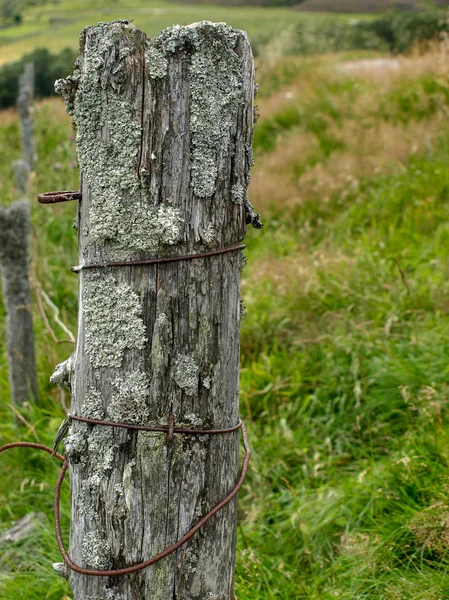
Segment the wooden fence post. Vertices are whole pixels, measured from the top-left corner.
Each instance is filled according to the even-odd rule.
[[[31,308],[31,295],[29,281],[29,264],[28,239],[31,226],[30,217],[30,205],[25,201],[18,201],[10,206],[0,208],[0,254],[3,296],[6,308],[7,318],[6,322],[10,383],[13,402],[19,405],[37,398],[38,392],[36,374],[33,326]]]
[[[29,235],[31,228],[30,207],[26,200],[30,172],[35,158],[34,129],[31,111],[31,105],[34,92],[34,64],[27,63],[19,81],[19,94],[17,103],[20,120],[23,159],[13,161],[13,168],[20,200],[9,207],[0,208],[0,257],[2,276],[2,289],[7,315],[6,329],[7,329],[9,373],[12,401],[18,405],[37,399],[38,393],[35,358],[34,337],[31,304],[31,294],[29,280]]]
[[[19,79],[19,94],[17,100],[17,106],[20,118],[21,137],[22,145],[22,155],[32,171],[36,158],[36,151],[34,137],[34,123],[32,115],[32,104],[34,93],[34,67],[33,63],[27,63],[24,70]]]
[[[26,195],[27,191],[30,173],[30,168],[29,163],[22,159],[14,160],[12,164],[15,176],[16,186],[19,192],[21,198]]]
[[[239,353],[241,252],[161,264],[87,268],[91,264],[200,253],[241,243],[248,223],[259,224],[247,197],[253,126],[254,66],[246,34],[224,25],[205,22],[166,29],[153,42],[126,20],[87,28],[81,36],[81,52],[74,75],[56,83],[76,124],[82,195],[78,213],[79,250],[79,316],[78,339],[74,355],[57,369],[53,379],[72,388],[72,415],[132,424],[168,427],[173,413],[176,427],[215,429],[231,427],[239,422]],[[148,559],[179,539],[235,486],[239,469],[239,431],[223,435],[188,435],[145,432],[72,421],[66,444],[71,479],[72,515],[70,541],[71,558],[86,569],[117,569]],[[233,597],[237,507],[235,499],[213,518],[182,548],[154,565],[132,575],[117,577],[95,577],[67,571],[75,600],[205,599],[228,600]]]

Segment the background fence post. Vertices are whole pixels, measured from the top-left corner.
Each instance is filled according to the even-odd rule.
[[[81,52],[74,75],[56,83],[76,124],[82,197],[79,207],[79,265],[198,253],[238,244],[243,239],[248,222],[259,223],[247,198],[253,126],[254,66],[246,35],[223,24],[204,23],[166,29],[153,41],[126,21],[88,27],[81,36]],[[167,426],[170,412],[174,414],[177,427],[226,428],[239,422],[239,353],[241,252],[161,265],[99,268],[79,271],[79,326],[75,356],[57,369],[55,380],[71,384],[73,415],[136,424]],[[239,434],[189,436],[176,434],[171,442],[166,434],[142,432],[73,422],[65,445],[70,467],[72,498],[70,550],[73,561],[91,570],[119,568],[147,559],[178,540],[235,486],[239,469]],[[153,566],[130,576],[110,578],[69,574],[75,600],[91,598],[124,599],[233,599],[237,507],[235,499],[205,526],[190,543]]]
[[[23,158],[32,170],[36,159],[36,152],[34,136],[34,123],[32,113],[32,105],[34,93],[34,63],[26,63],[24,70],[19,79],[19,94],[17,100],[17,106],[20,118],[20,123],[22,147],[22,152]]]
[[[16,182],[16,186],[19,193],[20,197],[25,197],[27,193],[28,184],[30,175],[30,165],[25,161],[27,160],[19,159],[12,162],[12,164]]]
[[[25,201],[18,201],[8,207],[0,207],[0,255],[2,278],[2,287],[7,316],[6,321],[10,385],[12,401],[18,405],[37,398],[38,392],[36,374],[33,326],[31,308],[31,295],[29,281],[29,264],[28,241],[31,226],[30,219],[30,205]]]
[[[12,400],[19,405],[37,398],[38,392],[35,358],[34,338],[29,277],[29,235],[31,228],[30,207],[26,199],[29,178],[35,156],[34,129],[31,108],[34,91],[34,67],[32,63],[27,63],[19,81],[19,94],[17,102],[20,119],[23,158],[13,162],[13,168],[20,200],[8,207],[0,207],[0,259],[2,275],[2,288],[7,317],[6,325],[7,329],[9,374]]]

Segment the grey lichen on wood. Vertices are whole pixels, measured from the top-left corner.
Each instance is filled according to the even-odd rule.
[[[150,417],[147,399],[149,392],[149,378],[147,374],[141,370],[136,369],[128,373],[122,374],[111,381],[112,389],[109,411],[111,417],[114,421],[135,424],[147,424]]]
[[[88,567],[99,570],[108,568],[108,545],[106,540],[105,533],[100,533],[100,531],[91,531],[86,534],[83,540],[82,547],[82,555],[85,563]]]
[[[189,66],[190,84],[190,123],[192,158],[191,168],[192,174],[191,181],[195,194],[200,197],[211,197],[215,192],[218,173],[220,163],[229,159],[231,150],[231,138],[234,134],[239,109],[242,103],[243,93],[243,77],[240,58],[235,51],[239,36],[238,32],[222,23],[215,24],[204,22],[187,27],[175,26],[168,29],[159,36],[155,43],[165,53],[173,53],[190,48],[195,49]]]
[[[20,118],[20,123],[22,147],[22,152],[23,158],[28,165],[32,169],[36,160],[36,151],[34,135],[34,124],[32,112],[32,105],[34,93],[34,67],[33,63],[27,63],[19,79],[19,93],[17,101],[17,106]]]
[[[81,408],[83,415],[88,418],[93,419],[103,419],[105,415],[104,410],[104,400],[101,392],[97,389],[91,384],[88,389],[85,395],[83,404]]]
[[[198,378],[199,370],[197,365],[193,356],[179,354],[175,360],[175,371],[174,378],[177,384],[184,390],[187,395],[192,396],[196,394],[198,390]]]
[[[31,227],[30,206],[26,201],[18,201],[8,207],[0,207],[0,257],[3,295],[7,316],[6,320],[9,372],[12,400],[18,405],[36,399],[38,394],[36,372],[30,284],[29,279],[29,235]]]
[[[79,264],[196,253],[238,243],[243,239],[248,218],[246,204],[253,125],[254,70],[251,50],[245,34],[223,24],[202,23],[168,29],[152,41],[128,22],[120,21],[85,29],[81,39],[81,52],[73,75],[56,83],[76,124],[83,199],[79,206]],[[241,256],[237,253],[205,259],[154,266],[107,268],[79,272],[79,325],[72,383],[72,414],[165,427],[172,411],[177,426],[219,428],[235,425],[239,418],[238,396]],[[230,492],[238,475],[239,432],[223,436],[175,436],[170,442],[165,434],[134,431],[73,422],[65,445],[71,473],[72,511],[70,554],[82,566],[118,568],[149,558],[182,537],[201,516]],[[236,501],[219,513],[190,543],[163,561],[132,576],[111,579],[70,575],[74,599],[125,599],[190,600],[211,597],[227,600],[233,595],[233,567],[235,559]],[[234,202],[237,188],[243,201]]]
[[[145,54],[145,59],[146,67],[147,71],[151,78],[162,78],[166,76],[167,72],[168,62],[164,55],[160,52],[153,46],[150,44]]]
[[[85,349],[93,367],[121,367],[125,349],[143,349],[146,343],[145,328],[141,315],[142,309],[139,299],[130,286],[124,283],[119,284],[113,276],[103,273],[90,272],[85,275],[84,285],[83,311],[85,320],[91,324],[86,332],[85,343]]]
[[[62,93],[67,102],[78,132],[77,139],[80,166],[89,185],[92,197],[89,214],[88,235],[92,242],[107,245],[109,255],[117,259],[126,258],[130,252],[146,251],[156,253],[160,244],[175,244],[179,238],[181,220],[178,211],[170,205],[170,198],[163,204],[159,204],[157,198],[149,196],[137,172],[142,135],[141,122],[135,118],[132,96],[133,86],[126,85],[126,72],[136,61],[136,52],[142,44],[142,33],[129,28],[118,53],[112,51],[123,26],[122,22],[98,24],[98,43],[83,56],[82,77],[73,76],[68,80],[57,82],[56,90]],[[149,60],[150,70],[154,77],[161,77],[162,55],[155,62],[154,54]],[[76,96],[72,95],[75,84]],[[107,133],[102,140],[101,132]],[[147,53],[151,54],[151,48],[147,48]]]

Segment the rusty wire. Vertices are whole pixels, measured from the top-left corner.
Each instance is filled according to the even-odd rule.
[[[110,262],[104,263],[90,263],[73,267],[70,269],[77,274],[83,270],[90,269],[133,266],[143,265],[162,264],[195,259],[201,258],[205,258],[228,253],[240,251],[246,248],[246,244],[240,244],[220,249],[214,250],[201,253],[184,255],[176,255],[176,256],[147,259],[135,261]]]
[[[59,505],[60,489],[69,464],[65,461],[62,467],[57,483],[56,488],[54,505],[56,537],[59,548],[64,561],[70,569],[80,574],[92,576],[118,576],[127,575],[141,570],[158,562],[178,549],[191,539],[199,529],[200,529],[218,512],[225,506],[236,496],[244,481],[246,474],[250,457],[250,449],[248,441],[246,429],[244,424],[241,420],[241,425],[242,437],[245,450],[245,455],[239,479],[231,492],[205,515],[179,540],[148,560],[121,569],[109,570],[96,570],[84,569],[72,561],[65,549],[60,528]]]
[[[65,564],[74,571],[83,575],[96,576],[119,576],[134,573],[156,563],[177,550],[187,542],[216,514],[236,496],[245,479],[251,454],[245,426],[242,420],[233,427],[222,429],[203,429],[181,428],[174,426],[174,415],[170,412],[167,427],[157,427],[136,425],[91,419],[68,414],[68,422],[76,421],[88,424],[137,430],[166,433],[168,444],[172,441],[175,434],[209,435],[220,434],[227,434],[241,429],[242,437],[245,450],[245,454],[239,478],[236,484],[229,494],[207,513],[181,538],[176,542],[148,560],[121,569],[109,570],[96,570],[84,569],[72,561],[65,548],[60,527],[60,494],[63,481],[69,465],[67,459],[53,449],[41,444],[26,442],[14,442],[0,447],[0,453],[13,448],[22,447],[38,449],[54,456],[63,463],[56,485],[54,502],[55,533],[58,546]],[[72,271],[77,272],[87,269],[141,265],[161,264],[209,257],[242,250],[246,247],[243,243],[229,247],[202,253],[158,258],[136,261],[115,262],[100,264],[94,263],[73,267]],[[82,195],[80,191],[61,191],[38,194],[38,201],[43,204],[51,204],[75,200],[82,201]]]
[[[167,433],[169,438],[172,433],[199,435],[207,435],[231,433],[243,427],[243,422],[240,420],[238,424],[230,428],[218,429],[181,428],[174,427],[173,414],[170,412],[169,419],[169,423],[168,427],[160,427],[129,424],[124,423],[92,419],[68,414],[68,419],[88,424],[99,425],[151,432]]]
[[[0,453],[1,453],[10,449],[20,447],[24,447],[31,448],[43,451],[55,456],[59,460],[62,462],[66,461],[65,457],[60,454],[54,452],[53,449],[41,444],[29,442],[13,442],[0,447]]]
[[[191,260],[201,258],[205,258],[228,253],[235,252],[245,249],[246,244],[239,244],[228,247],[201,253],[156,258],[133,261],[110,262],[104,263],[92,263],[72,267],[71,270],[76,273],[88,269],[149,265],[154,264],[163,264],[187,260]],[[51,204],[75,200],[82,201],[82,193],[79,190],[75,191],[56,191],[43,193],[38,195],[38,202],[44,204]]]
[[[53,449],[40,444],[28,442],[13,442],[0,447],[0,453],[13,448],[22,447],[37,449],[53,455],[63,463],[56,485],[54,501],[54,513],[55,533],[58,546],[65,564],[72,570],[83,575],[94,576],[118,576],[127,575],[141,570],[156,563],[177,550],[187,542],[216,514],[236,496],[245,479],[251,454],[245,424],[240,420],[238,425],[228,429],[204,430],[181,428],[174,428],[173,415],[169,421],[169,427],[157,428],[148,428],[144,426],[135,426],[118,423],[81,418],[68,415],[73,420],[95,424],[168,433],[169,440],[173,433],[205,435],[229,433],[241,429],[243,442],[245,450],[245,454],[239,478],[235,486],[228,495],[207,513],[182,537],[176,542],[148,560],[121,569],[109,570],[96,570],[84,569],[72,561],[65,548],[60,527],[60,494],[63,481],[69,465],[67,459],[60,454],[55,453]]]
[[[82,197],[81,191],[77,190],[75,191],[58,191],[42,193],[38,195],[38,202],[42,204],[49,204],[60,203],[68,201],[78,200],[81,201]]]

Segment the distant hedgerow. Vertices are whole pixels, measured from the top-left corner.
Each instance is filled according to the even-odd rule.
[[[415,44],[423,43],[437,39],[444,33],[449,33],[449,24],[444,11],[438,10],[426,10],[421,11],[397,14],[390,14],[374,20],[363,23],[360,23],[360,27],[382,39],[388,46],[391,51],[395,53],[402,53],[407,51]]]
[[[52,54],[45,48],[37,48],[32,52],[25,55],[18,61],[6,64],[0,68],[0,109],[6,108],[15,105],[18,93],[18,79],[24,68],[24,64],[28,62],[33,62],[35,69],[35,92],[36,96],[41,98],[55,95],[54,88],[54,81],[72,72],[74,63],[78,53],[69,48],[63,49],[59,54]]]
[[[388,50],[394,53],[405,53],[417,44],[423,44],[440,38],[442,34],[449,32],[449,23],[445,17],[445,13],[440,10],[424,10],[407,13],[391,13],[373,20],[355,20],[347,21],[326,17],[318,19],[305,19],[294,26],[285,49],[285,54],[298,54],[302,55],[354,50]]]

